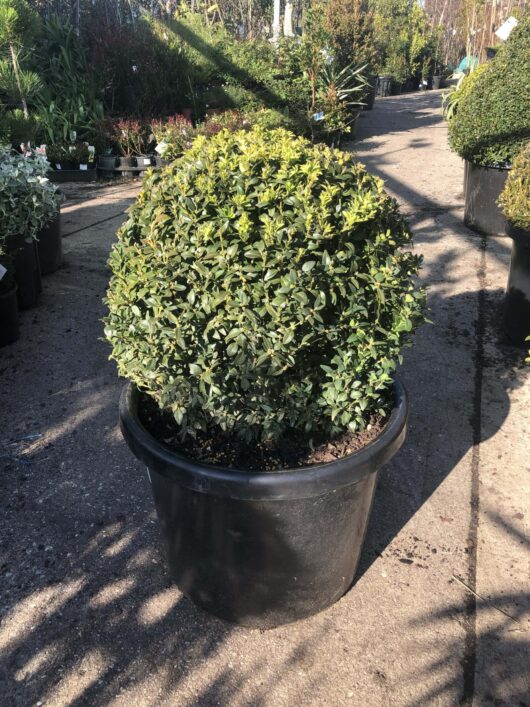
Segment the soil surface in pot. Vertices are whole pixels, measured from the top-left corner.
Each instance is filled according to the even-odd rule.
[[[198,431],[195,439],[189,438],[183,442],[179,441],[174,419],[170,413],[160,410],[154,400],[146,394],[141,394],[139,401],[139,413],[140,421],[151,435],[159,442],[167,446],[172,451],[195,461],[229,468],[256,471],[272,471],[334,461],[357,451],[376,439],[385,426],[387,419],[380,416],[374,416],[370,421],[369,429],[353,433],[349,431],[342,433],[333,439],[317,439],[314,435],[312,441],[299,433],[288,434],[275,444],[254,442],[248,443],[219,429],[209,434]]]

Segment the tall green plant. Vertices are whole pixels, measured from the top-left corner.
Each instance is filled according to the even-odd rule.
[[[29,45],[36,34],[39,26],[39,17],[26,0],[0,0],[0,49],[8,53],[9,59],[4,58],[0,66],[0,90],[11,96],[17,95],[26,118],[29,116],[28,105],[28,96],[37,90],[39,82],[38,77],[31,72],[24,70],[21,66],[20,58],[23,47]]]

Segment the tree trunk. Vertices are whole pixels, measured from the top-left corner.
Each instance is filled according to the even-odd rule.
[[[280,36],[280,20],[281,4],[281,0],[274,0],[273,13],[273,43],[276,44],[278,43]]]
[[[283,31],[284,36],[289,37],[295,36],[294,35],[292,24],[293,5],[291,0],[285,0],[284,16],[284,20]]]

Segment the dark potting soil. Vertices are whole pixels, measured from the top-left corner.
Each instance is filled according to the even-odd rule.
[[[227,468],[257,471],[271,471],[334,461],[359,450],[374,440],[382,431],[387,420],[380,416],[373,416],[367,429],[354,433],[347,431],[330,440],[309,439],[293,432],[275,443],[259,442],[248,443],[219,429],[209,434],[199,431],[194,439],[190,437],[182,442],[178,438],[174,417],[168,411],[161,411],[154,400],[146,394],[141,394],[139,402],[139,415],[141,423],[154,438],[174,452],[198,462],[206,463]]]

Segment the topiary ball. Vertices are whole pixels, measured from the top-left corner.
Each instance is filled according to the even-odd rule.
[[[452,148],[463,158],[478,165],[487,166],[509,166],[522,145],[530,138],[530,12],[527,12],[512,33],[508,41],[499,50],[495,56],[475,78],[473,74],[464,82],[465,88],[459,97],[458,109],[449,124],[449,138]]]
[[[293,429],[307,435],[364,429],[374,414],[386,414],[392,405],[392,375],[401,350],[423,318],[424,292],[413,283],[422,259],[406,250],[412,238],[394,200],[385,193],[382,180],[372,176],[351,155],[300,139],[282,129],[271,131],[256,128],[251,131],[197,138],[190,150],[163,171],[149,175],[110,255],[112,274],[106,301],[109,309],[105,331],[120,373],[155,399],[161,409],[172,411],[182,437],[200,430],[225,429],[247,439],[276,439]]]

